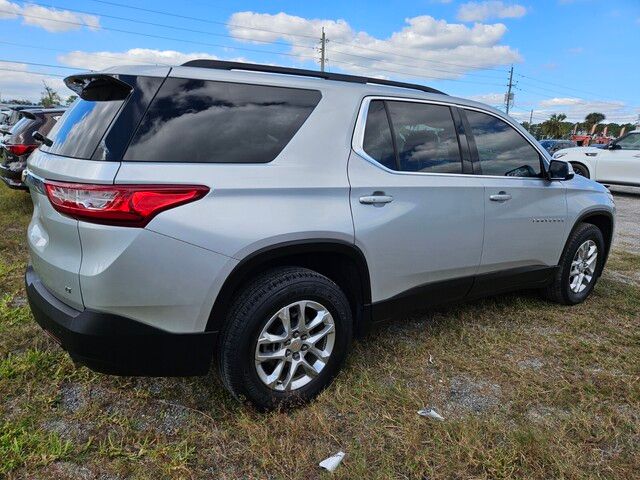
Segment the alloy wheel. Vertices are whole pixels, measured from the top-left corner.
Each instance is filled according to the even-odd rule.
[[[259,378],[268,387],[277,391],[292,391],[303,387],[316,378],[326,366],[333,351],[335,340],[335,322],[330,312],[322,304],[309,300],[302,300],[287,305],[274,314],[265,325],[260,333],[255,350],[255,367]]]
[[[569,277],[569,284],[570,290],[574,293],[581,293],[590,285],[594,278],[597,263],[598,251],[596,243],[592,240],[586,240],[577,250],[572,262]]]

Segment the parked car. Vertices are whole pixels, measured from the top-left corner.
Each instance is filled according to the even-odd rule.
[[[591,147],[582,147],[560,150],[554,154],[554,159],[561,159],[571,163],[575,172],[579,175],[596,180],[601,183],[619,185],[640,186],[640,130],[634,130],[617,139],[604,148]]]
[[[67,77],[66,83],[80,97],[50,132],[48,142],[29,158],[26,177],[35,206],[27,237],[32,261],[25,274],[29,302],[37,322],[57,340],[76,362],[105,373],[133,375],[205,375],[214,361],[227,390],[265,410],[315,397],[337,375],[354,337],[364,334],[373,322],[392,318],[415,308],[525,288],[540,288],[549,300],[568,305],[583,302],[593,289],[607,259],[614,225],[614,202],[606,187],[573,173],[568,162],[551,160],[533,137],[511,118],[486,105],[448,95],[428,87],[372,78],[231,62],[195,60],[178,67],[129,66]]]
[[[576,147],[577,145],[576,143],[570,140],[556,139],[546,139],[539,142],[546,151],[552,155],[557,151],[561,149]]]
[[[26,167],[27,159],[32,152],[39,146],[33,135],[37,131],[46,136],[56,122],[63,114],[65,109],[41,109],[20,110],[21,119],[11,128],[9,133],[0,142],[0,178],[9,188],[22,189],[28,189],[22,180],[22,173]]]
[[[7,134],[11,127],[21,119],[20,112],[26,109],[36,109],[42,107],[35,105],[20,105],[16,106],[9,107],[9,112],[5,113],[6,117],[0,124],[0,134]]]
[[[0,110],[0,126],[3,126],[7,122],[9,117],[11,114],[11,110],[7,108],[3,108],[1,109]]]

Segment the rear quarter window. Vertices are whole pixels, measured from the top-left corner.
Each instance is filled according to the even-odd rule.
[[[41,145],[41,150],[51,153],[81,159],[90,159],[99,142],[124,102],[124,100],[102,101],[93,101],[78,99],[55,124],[47,136],[53,143],[49,146]]]
[[[321,99],[320,91],[311,90],[191,79],[169,78],[165,82],[152,102],[134,136],[122,160],[132,161],[198,163],[266,163],[276,158],[304,123]]]

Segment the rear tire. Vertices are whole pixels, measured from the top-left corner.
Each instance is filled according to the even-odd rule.
[[[262,411],[304,403],[312,399],[329,385],[341,367],[349,349],[352,337],[352,315],[348,300],[339,287],[328,278],[312,270],[296,267],[282,267],[265,272],[242,288],[231,306],[220,342],[218,354],[218,365],[220,376],[226,388],[238,399],[246,398]]]
[[[552,284],[543,291],[544,295],[547,299],[561,304],[572,305],[583,302],[592,291],[602,271],[605,253],[605,242],[601,231],[596,226],[586,223],[581,223],[573,230],[567,242]]]

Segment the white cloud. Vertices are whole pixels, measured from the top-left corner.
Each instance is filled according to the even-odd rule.
[[[519,18],[524,16],[527,12],[526,7],[518,4],[507,4],[501,1],[486,1],[482,2],[470,2],[460,5],[457,16],[458,20],[466,22],[475,22],[484,21],[493,18]]]
[[[490,105],[500,105],[504,104],[505,93],[489,93],[485,94],[474,95],[468,98],[476,101]]]
[[[539,105],[542,107],[571,106],[578,105],[584,102],[582,99],[569,97],[554,97],[556,98],[547,99],[540,102]]]
[[[303,62],[317,58],[316,46],[323,26],[329,41],[327,49],[330,65],[352,73],[372,75],[376,74],[397,77],[399,73],[406,75],[442,79],[459,77],[469,70],[513,63],[521,61],[520,53],[508,46],[498,44],[508,29],[502,24],[476,24],[471,27],[461,24],[450,23],[426,15],[405,19],[406,25],[386,38],[377,38],[365,32],[355,30],[344,20],[308,19],[283,13],[273,14],[264,14],[252,12],[239,12],[231,15],[229,31],[239,41],[250,41],[273,42],[281,40],[291,43],[291,53],[298,56]]]
[[[583,121],[586,115],[593,112],[599,112],[605,114],[606,118],[605,122],[610,122],[623,123],[636,121],[640,112],[638,108],[634,109],[628,107],[623,101],[605,100],[597,101],[574,97],[555,97],[542,100],[538,104],[538,108],[534,108],[534,116],[538,118],[545,118],[554,113],[563,113],[567,115],[567,120],[572,122]]]
[[[23,8],[18,4],[5,0],[0,0],[0,19],[13,19],[23,17],[23,24],[40,27],[50,32],[56,33],[79,29],[84,26],[92,30],[100,29],[100,20],[98,16],[86,14],[75,13],[67,10],[63,10],[27,4]]]
[[[17,18],[22,9],[19,5],[12,3],[7,0],[0,0],[0,19],[13,19]]]
[[[58,91],[63,98],[73,93],[63,83],[62,78],[35,74],[28,71],[29,66],[19,63],[0,62],[0,69],[7,69],[12,71],[0,70],[0,90],[3,99],[24,99],[35,102],[39,101],[43,87],[43,81],[53,88]]]
[[[122,52],[98,51],[100,52],[74,51],[58,56],[58,61],[63,64],[81,69],[101,70],[112,66],[134,64],[179,65],[190,60],[199,59],[215,59],[218,57],[205,53],[185,53],[172,50],[159,50],[139,48],[135,48]],[[243,59],[235,59],[239,62]]]

